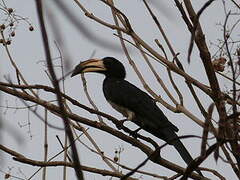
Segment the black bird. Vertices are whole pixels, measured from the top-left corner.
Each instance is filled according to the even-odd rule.
[[[156,104],[154,100],[146,93],[124,79],[126,75],[125,69],[122,63],[116,59],[112,57],[106,57],[102,59],[90,59],[86,61],[82,62],[76,66],[72,74],[72,77],[81,73],[91,72],[95,72],[100,73],[106,75],[103,84],[103,89],[104,95],[106,99],[111,105],[115,109],[125,116],[129,120],[133,121],[135,123],[141,128],[145,130],[155,136],[161,139],[174,146],[181,156],[186,163],[189,164],[194,160],[189,153],[176,134],[178,128],[170,122]]]

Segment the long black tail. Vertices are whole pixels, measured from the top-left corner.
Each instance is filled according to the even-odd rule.
[[[174,139],[172,143],[172,144],[179,153],[182,158],[186,163],[188,166],[193,160],[193,158],[192,157],[181,141],[179,140],[177,136],[175,137],[178,139]]]
[[[178,137],[175,133],[174,133],[176,136],[172,143],[172,144],[178,152],[182,158],[186,163],[188,166],[193,160],[193,159],[189,152],[188,151]],[[203,176],[203,175],[200,170],[196,170],[196,171],[199,175]]]
[[[142,128],[148,132],[161,139],[164,140],[171,145],[173,145],[178,152],[182,158],[186,163],[188,165],[194,160],[188,151],[180,140],[176,133],[174,131],[171,127],[167,128],[160,129],[155,127],[149,126],[143,126]],[[199,175],[203,176],[201,172],[202,171],[197,170],[196,171]],[[137,123],[141,128],[141,121],[136,121],[136,125]]]
[[[173,145],[178,152],[182,158],[186,163],[188,166],[193,160],[193,159],[189,152],[188,151],[180,140],[176,133],[175,132],[168,129],[165,129],[161,132],[164,134],[165,142],[166,140],[169,144]],[[203,175],[200,170],[196,170],[196,171],[199,175],[203,176]]]

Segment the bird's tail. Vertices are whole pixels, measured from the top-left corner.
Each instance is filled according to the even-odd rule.
[[[163,129],[162,128],[160,132],[159,129],[154,128],[144,127],[145,130],[159,138],[165,140],[168,144],[173,145],[180,155],[187,165],[189,165],[193,160],[192,156],[190,154],[183,144],[180,140],[176,133],[175,134],[174,130],[167,128]],[[196,170],[196,171],[199,175],[203,176],[200,170]]]
[[[179,140],[177,136],[176,135],[176,139],[173,140],[172,144],[179,153],[182,158],[186,163],[188,166],[193,160],[193,158],[192,157],[181,141]]]
[[[173,140],[172,144],[178,152],[182,158],[186,163],[188,166],[193,160],[193,159],[189,152],[188,151],[180,140],[176,134],[176,138],[177,139]],[[203,176],[203,175],[200,170],[196,170],[196,171],[199,175]]]
[[[189,165],[193,160],[192,156],[190,154],[183,144],[180,140],[176,133],[172,131],[164,131],[167,138],[168,136],[168,139],[165,140],[170,144],[173,145],[180,155],[187,165]],[[203,175],[200,170],[196,170],[196,171],[199,175],[203,176]],[[170,136],[172,138],[169,138]]]
[[[160,132],[158,129],[151,128],[153,129],[146,129],[147,131],[156,136],[160,138],[161,139],[165,140],[168,144],[173,145],[175,148],[179,153],[182,158],[186,163],[188,165],[194,160],[188,151],[182,143],[177,135],[173,130],[168,128],[163,129],[162,128]]]

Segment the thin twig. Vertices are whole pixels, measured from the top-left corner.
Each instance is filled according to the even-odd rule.
[[[65,148],[56,154],[54,155],[50,158],[49,158],[47,162],[50,162],[61,154],[68,150],[69,147],[70,149],[71,145],[72,144],[69,145]],[[41,167],[31,175],[27,180],[31,180],[43,167]],[[73,141],[75,141],[81,137],[81,135],[80,135]]]
[[[217,148],[221,145],[218,142],[209,147],[205,154],[206,155],[203,155],[197,158],[198,159],[194,161],[189,165],[181,178],[181,180],[186,180],[189,176],[189,174],[193,172],[208,156]]]
[[[83,83],[83,88],[86,96],[89,102],[96,111],[99,111],[98,107],[96,106],[94,102],[90,96],[89,92],[88,91],[86,78],[85,78],[84,74],[81,74],[81,79]],[[99,115],[97,115],[98,118],[101,123],[104,123],[103,118]]]
[[[83,133],[88,139],[101,157],[104,162],[105,162],[107,166],[111,168],[114,172],[119,172],[111,163],[108,159],[106,159],[104,155],[102,150],[101,150],[99,146],[95,141],[90,135],[87,130],[88,129],[85,129],[82,125],[81,127],[80,123],[77,123],[78,127],[81,128],[81,129]],[[77,140],[81,143],[80,139]]]
[[[142,162],[135,168],[131,171],[121,178],[121,180],[125,180],[136,172],[137,172],[137,170],[144,166],[147,162],[148,161],[153,158],[159,158],[159,157],[158,153],[162,150],[161,149],[168,145],[168,143],[164,143],[164,144],[160,146],[151,154]],[[200,158],[194,161],[195,164],[192,163],[190,164],[186,170],[183,174],[183,178],[184,176],[190,167],[191,165],[192,164],[193,169],[194,168],[198,168],[197,167],[199,164],[198,163],[203,159]],[[190,138],[193,137],[200,138],[202,137],[190,135],[188,136],[179,136],[178,139]],[[200,176],[202,179],[206,179],[208,178],[204,178]],[[175,141],[175,139],[172,139],[172,141]],[[208,151],[212,150],[212,148],[208,148],[211,149]],[[189,173],[192,173],[192,171],[190,172],[189,170]],[[215,147],[214,145],[213,149]],[[195,166],[196,164],[198,165],[196,166]]]
[[[142,55],[144,59],[148,65],[150,69],[153,73],[158,82],[164,90],[168,96],[175,105],[179,104],[178,103],[175,99],[171,94],[160,77],[149,60],[148,58],[143,51],[141,46],[136,42],[135,43]]]
[[[64,143],[64,146],[60,139],[58,135],[56,135],[56,137],[62,149],[66,149],[67,145],[66,147]],[[72,159],[69,157],[67,149],[65,152],[64,150],[64,156],[66,153],[66,157],[70,163],[71,161],[72,163]],[[67,162],[67,160],[64,160],[64,162]],[[65,137],[66,137],[66,136],[65,135]],[[77,139],[77,138],[76,137],[76,139]]]
[[[10,50],[9,50],[7,45],[5,44],[4,46],[10,61],[12,66],[13,66],[16,72],[17,77],[21,77],[19,78],[23,81],[24,85],[28,85],[28,84],[21,72],[14,61],[12,56],[11,55]],[[5,41],[5,39],[3,31],[0,30],[1,35],[3,40]],[[37,97],[39,96],[32,90],[30,90],[33,95]]]
[[[153,151],[150,147],[142,143],[138,140],[127,135],[115,129],[108,126],[102,124],[96,121],[91,120],[72,113],[66,112],[66,116],[70,119],[77,122],[81,122],[82,123],[98,129],[102,131],[106,132],[138,148],[147,155],[150,155]],[[48,102],[25,93],[19,91],[13,90],[2,85],[0,85],[0,90],[14,96],[18,97],[27,101],[30,101],[38,104],[46,108],[51,112],[53,112],[60,117],[62,112],[59,107],[53,104]],[[151,161],[155,162],[155,163],[163,166],[176,172],[184,173],[184,168],[181,167],[168,161],[163,158],[160,159],[151,159]],[[198,177],[200,176],[195,173],[190,177]],[[146,140],[149,142],[148,138]]]
[[[42,40],[44,45],[44,49],[48,67],[48,69],[52,79],[52,83],[57,93],[56,92],[59,107],[61,111],[60,113],[64,123],[66,133],[67,133],[70,143],[71,142],[75,141],[74,140],[73,134],[71,130],[71,128],[68,121],[69,121],[66,114],[66,111],[63,104],[62,99],[60,92],[60,89],[57,78],[56,77],[51,59],[51,56],[50,49],[48,41],[48,37],[43,16],[43,13],[42,4],[41,0],[36,0],[36,6],[38,15],[38,19],[39,19],[42,37]],[[71,147],[73,158],[75,166],[74,167],[76,175],[79,180],[83,180],[84,179],[83,174],[81,168],[80,162],[78,154],[77,149],[74,143],[73,144]]]
[[[240,9],[240,5],[236,2],[234,1],[236,0],[231,0],[236,7]]]
[[[183,98],[182,93],[181,93],[173,79],[172,74],[169,68],[167,68],[168,75],[171,83],[177,94],[179,98],[180,103],[176,104],[176,105],[180,104],[182,107],[184,105],[183,100]]]
[[[45,119],[44,134],[44,162],[47,162],[48,152],[48,119],[47,112],[48,112],[46,108],[45,109],[45,116],[44,120]],[[42,180],[46,180],[47,175],[46,173],[47,169],[45,166],[43,169]]]
[[[201,15],[207,7],[209,7],[214,0],[210,0],[206,2],[200,9],[194,18],[192,31],[191,32],[191,37],[188,50],[188,54],[187,58],[189,64],[190,63],[190,59],[193,48],[195,37],[195,33],[199,24],[199,19]]]
[[[232,77],[233,81],[232,85],[233,89],[233,102],[237,101],[236,100],[236,83],[235,70],[233,65],[233,61],[231,55],[228,44],[228,40],[226,31],[226,27],[228,19],[230,15],[231,11],[229,11],[229,12],[226,16],[224,24],[223,35],[224,40],[226,47],[227,53],[229,60],[232,73]],[[231,147],[233,151],[233,154],[235,158],[237,161],[238,165],[238,169],[240,169],[240,158],[238,154],[239,145],[237,141],[238,140],[231,142]],[[236,139],[238,135],[237,123],[237,119],[235,117],[233,120],[233,129],[229,134],[230,138],[231,137],[233,136]],[[233,103],[232,106],[233,114],[237,113],[237,108],[236,103]],[[233,131],[233,135],[232,133]]]
[[[207,140],[209,129],[209,125],[212,118],[212,114],[214,109],[214,103],[213,103],[209,106],[208,110],[208,114],[205,120],[205,124],[204,126],[202,138],[201,149],[201,156],[207,155],[206,154],[206,148]]]

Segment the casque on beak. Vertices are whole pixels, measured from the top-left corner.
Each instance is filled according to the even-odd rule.
[[[72,75],[70,76],[72,77],[79,74],[87,72],[95,72],[106,71],[106,69],[104,65],[103,60],[99,59],[90,59],[85,61],[84,61],[77,65],[73,71]]]

